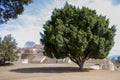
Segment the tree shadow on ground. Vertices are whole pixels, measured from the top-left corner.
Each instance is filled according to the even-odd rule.
[[[13,66],[15,64],[11,63],[6,63],[3,65],[0,64],[0,66]]]
[[[76,72],[80,72],[79,68],[77,67],[36,67],[32,68],[23,68],[10,70],[11,72],[24,73],[65,73]],[[88,72],[93,69],[90,69],[86,68],[86,70],[85,68],[83,72]]]

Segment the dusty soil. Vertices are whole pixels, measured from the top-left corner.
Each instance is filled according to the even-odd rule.
[[[85,70],[85,72],[79,72],[79,70],[76,64],[14,64],[16,65],[8,66],[4,66],[0,67],[0,80],[120,80],[120,71],[116,71],[100,70]]]

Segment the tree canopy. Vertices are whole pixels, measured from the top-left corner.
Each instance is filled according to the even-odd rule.
[[[9,35],[5,36],[2,40],[2,38],[0,38],[0,65],[4,65],[6,62],[7,61],[13,61],[17,59],[17,56],[16,51],[17,53],[16,48],[16,46],[17,44],[15,40],[11,35]]]
[[[102,59],[106,57],[114,44],[114,40],[115,32],[116,30],[114,25],[110,27],[109,24],[109,18],[108,20],[105,16],[99,15],[97,14],[95,10],[90,9],[86,7],[83,7],[81,8],[73,6],[67,3],[66,3],[64,7],[60,9],[54,9],[54,10],[52,14],[51,19],[46,22],[44,26],[44,33],[41,33],[42,38],[41,41],[43,43],[45,52],[44,51],[44,55],[45,55],[52,58],[54,57],[58,59],[61,58],[69,57],[70,59],[80,67],[80,70],[83,70],[83,66],[85,61],[88,59],[92,58],[97,59]]]
[[[8,20],[17,18],[17,16],[21,14],[24,10],[24,5],[29,5],[27,4],[31,3],[32,0],[0,0],[0,24],[6,23]]]

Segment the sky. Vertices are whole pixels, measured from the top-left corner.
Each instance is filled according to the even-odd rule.
[[[112,55],[118,55],[118,54],[120,55],[120,22],[120,0],[33,0],[33,1],[30,5],[26,6],[24,11],[20,16],[19,14],[18,18],[13,20],[13,19],[7,22],[9,23],[0,25],[0,36],[2,37],[8,34],[12,34],[12,35],[16,40],[18,44],[19,47],[24,47],[24,44],[28,41],[32,41],[36,43],[36,44],[40,44],[40,32],[43,32],[43,26],[47,20],[50,20],[50,16],[52,15],[52,10],[53,12],[54,8],[61,8],[65,5],[66,1],[70,4],[77,6],[75,7],[80,7],[84,6],[88,7],[97,11],[97,14],[102,15],[107,17],[105,18],[109,18],[110,22],[109,28],[110,27],[113,25],[116,25],[116,30],[117,28],[115,39],[114,37],[115,44],[112,49],[110,53]]]

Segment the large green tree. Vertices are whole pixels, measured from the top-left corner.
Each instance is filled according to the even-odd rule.
[[[16,46],[17,44],[15,40],[11,35],[8,35],[6,36],[2,39],[1,37],[0,42],[0,65],[4,65],[6,62],[7,61],[12,61],[17,60],[17,56],[16,51],[17,53]]]
[[[6,23],[8,20],[18,18],[16,17],[24,11],[24,5],[29,5],[27,4],[31,3],[32,0],[0,0],[0,24]]]
[[[53,14],[52,12],[51,20],[49,20],[45,23],[44,28],[44,33],[41,33],[42,38],[41,41],[44,45],[44,51],[45,49],[44,55],[45,55],[52,58],[54,57],[58,59],[61,58],[69,57],[71,60],[79,66],[81,71],[83,70],[83,66],[85,61],[88,59],[92,58],[97,59],[102,59],[106,57],[111,49],[114,43],[114,39],[115,33],[116,30],[114,25],[110,27],[109,25],[109,21],[105,16],[99,15],[97,14],[95,10],[92,10],[88,8],[84,7],[81,8],[73,6],[67,3],[66,3],[64,7],[60,9],[54,9]]]

